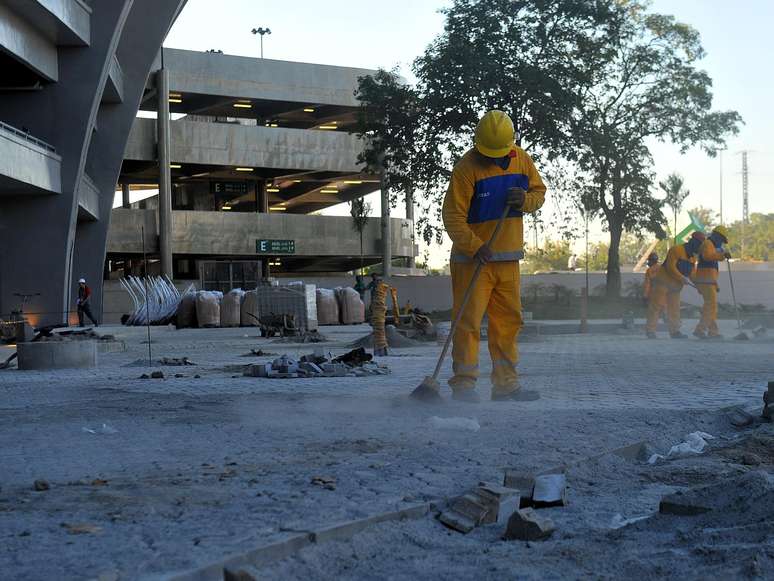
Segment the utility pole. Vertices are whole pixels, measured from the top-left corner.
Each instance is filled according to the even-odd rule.
[[[724,225],[723,208],[723,148],[719,152],[719,198],[720,210],[719,214],[720,220],[720,224]]]
[[[260,34],[260,50],[261,58],[264,59],[263,43],[263,39],[264,35],[271,34],[271,29],[267,28],[260,27],[252,29],[252,34]]]
[[[743,208],[741,228],[741,235],[740,248],[741,246],[740,258],[744,258],[745,245],[746,227],[749,222],[749,178],[748,155],[748,151],[744,149],[741,153],[742,157],[742,176],[743,198]]]

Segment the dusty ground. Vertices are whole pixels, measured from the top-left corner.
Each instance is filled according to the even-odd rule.
[[[154,358],[188,356],[196,367],[164,368],[167,380],[138,380],[149,369],[135,363],[147,352],[142,329],[113,329],[127,341],[127,352],[103,355],[99,370],[50,373],[0,371],[0,569],[5,577],[31,579],[152,578],[201,566],[232,554],[330,524],[458,494],[482,480],[500,480],[506,466],[533,471],[569,463],[570,507],[548,510],[559,531],[546,543],[503,542],[498,526],[480,528],[466,537],[446,530],[432,518],[376,526],[347,541],[316,546],[265,568],[266,578],[626,578],[650,576],[693,578],[771,575],[774,552],[773,501],[743,505],[699,517],[655,516],[615,530],[622,520],[654,514],[661,497],[671,491],[753,471],[772,472],[771,427],[732,428],[721,408],[732,405],[758,406],[766,381],[774,379],[774,343],[767,341],[707,343],[696,341],[648,341],[638,335],[555,336],[522,345],[523,384],[542,393],[541,401],[524,403],[447,404],[435,409],[413,406],[405,396],[431,368],[438,346],[406,349],[382,360],[393,369],[392,375],[369,378],[274,380],[240,377],[236,366],[266,359],[242,356],[252,348],[299,354],[313,347],[271,344],[245,329],[185,330],[154,329]],[[649,466],[602,452],[644,440],[662,453],[696,429],[714,434],[713,451],[701,457]],[[344,346],[367,331],[364,327],[325,328],[332,341],[326,348],[342,354]],[[438,429],[431,416],[476,418],[479,432]],[[744,464],[739,449],[754,448],[760,464]],[[336,479],[334,491],[311,483],[315,475]],[[34,479],[47,479],[51,490],[33,491]],[[744,482],[724,486],[728,490],[749,486]]]

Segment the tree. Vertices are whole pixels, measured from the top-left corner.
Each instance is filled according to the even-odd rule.
[[[701,206],[697,206],[689,210],[689,214],[694,215],[700,223],[704,225],[706,229],[710,229],[719,224],[719,214],[712,209]]]
[[[372,208],[370,203],[366,202],[364,198],[360,197],[350,201],[350,214],[352,218],[352,225],[354,230],[359,233],[360,243],[360,269],[362,275],[363,265],[363,256],[364,252],[363,243],[363,234],[369,218]]]
[[[740,220],[729,225],[729,249],[733,256],[746,260],[767,261],[774,261],[774,213],[765,214],[761,213],[752,213],[748,224],[743,224]]]
[[[684,189],[684,180],[678,173],[671,173],[665,181],[659,182],[659,186],[666,195],[663,203],[671,208],[674,217],[672,234],[674,238],[673,244],[677,246],[678,242],[676,237],[678,232],[677,225],[677,218],[684,201],[690,193],[689,190]]]
[[[605,295],[612,298],[620,295],[621,284],[619,248],[623,232],[652,231],[659,239],[664,237],[661,203],[651,192],[653,160],[648,145],[655,140],[676,143],[683,152],[696,144],[712,155],[724,144],[726,135],[737,133],[741,118],[735,111],[719,112],[712,110],[711,78],[695,66],[704,55],[698,32],[670,16],[648,13],[646,4],[638,0],[607,0],[613,14],[606,30],[612,33],[604,54],[592,62],[591,81],[582,91],[575,133],[578,165],[592,181],[595,195],[592,209],[599,212],[610,235]]]
[[[441,232],[438,228],[442,200],[453,163],[472,145],[473,130],[485,110],[496,108],[508,112],[514,121],[520,143],[524,148],[548,158],[557,157],[569,140],[569,131],[579,87],[588,81],[587,64],[606,42],[596,31],[607,16],[606,9],[594,0],[455,0],[443,12],[446,18],[444,30],[413,63],[417,84],[408,88],[396,74],[383,71],[360,79],[356,95],[362,104],[358,134],[366,138],[365,162],[386,172],[389,185],[410,186],[423,193],[416,201],[422,212],[418,223],[425,241],[440,240]],[[385,164],[374,164],[380,152],[388,152]]]

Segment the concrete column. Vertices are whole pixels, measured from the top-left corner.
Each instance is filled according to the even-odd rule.
[[[412,249],[408,261],[408,268],[416,268],[416,257],[414,256],[415,240],[415,234],[416,230],[414,222],[414,199],[413,192],[410,188],[406,193],[405,197],[406,215],[406,219],[411,222],[411,231]]]
[[[392,259],[391,238],[390,209],[389,191],[386,186],[383,174],[380,181],[381,189],[381,228],[382,250],[382,274],[384,278],[391,277],[391,263]]]
[[[158,208],[159,230],[159,244],[161,263],[161,274],[173,278],[172,250],[171,244],[172,220],[170,153],[170,118],[168,97],[169,93],[169,75],[167,70],[163,68],[158,71],[156,80],[158,104],[157,131],[159,172],[159,201]]]
[[[130,195],[130,187],[128,183],[122,183],[122,207],[128,210],[131,206]]]
[[[260,180],[255,182],[256,194],[256,211],[259,213],[268,213],[268,197],[266,191],[266,180]]]

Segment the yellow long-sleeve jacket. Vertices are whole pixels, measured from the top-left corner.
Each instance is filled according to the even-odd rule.
[[[678,291],[682,289],[684,285],[684,277],[690,277],[694,272],[696,261],[695,257],[689,255],[684,244],[680,244],[669,249],[665,260],[662,266],[658,271],[653,279],[656,284],[664,284],[669,290]]]
[[[645,272],[643,293],[645,299],[649,298],[652,288],[653,280],[656,275],[661,268],[661,264],[656,263],[648,267]]]
[[[711,236],[703,242],[699,252],[699,257],[697,269],[692,280],[697,284],[706,284],[717,285],[719,270],[719,262],[725,259],[725,253],[721,240]]]
[[[523,206],[520,210],[514,209],[510,211],[503,227],[492,245],[493,261],[510,261],[523,259],[523,213],[532,213],[541,208],[544,202],[546,188],[530,156],[519,147],[515,147],[510,154],[510,163],[505,170],[472,148],[455,165],[444,201],[442,214],[444,225],[453,243],[451,260],[456,263],[469,261],[482,245],[488,242],[505,207],[509,188],[519,187],[527,191]]]

